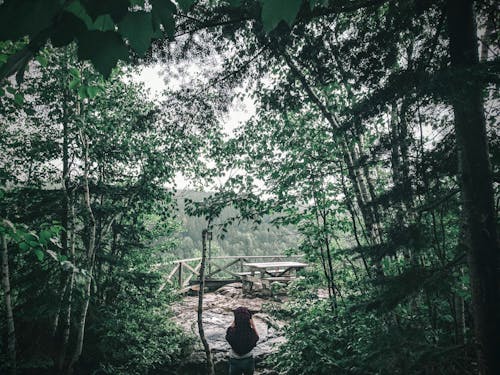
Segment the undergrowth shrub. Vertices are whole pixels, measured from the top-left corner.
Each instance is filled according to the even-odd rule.
[[[376,374],[473,374],[474,370],[471,365],[473,354],[469,346],[454,345],[450,332],[421,328],[427,326],[423,313],[418,307],[414,310],[400,306],[395,311],[385,312],[356,309],[354,304],[346,308],[347,300],[335,310],[328,300],[313,299],[308,301],[301,300],[285,304],[280,311],[274,311],[274,314],[289,321],[284,330],[287,341],[275,355],[271,356],[268,362],[279,374],[295,375]]]

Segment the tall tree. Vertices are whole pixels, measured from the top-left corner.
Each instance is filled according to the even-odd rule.
[[[462,189],[462,201],[465,218],[469,268],[473,300],[474,322],[478,346],[479,362],[481,373],[494,374],[500,372],[500,347],[497,342],[500,335],[500,251],[497,229],[492,177],[483,102],[483,84],[470,75],[479,64],[477,32],[472,1],[447,1],[447,10],[452,77],[451,82],[451,101],[453,105],[455,131],[459,160],[459,171]]]

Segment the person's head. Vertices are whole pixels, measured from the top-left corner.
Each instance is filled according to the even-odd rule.
[[[248,326],[251,318],[251,312],[245,307],[238,307],[237,309],[233,310],[235,322],[235,325],[238,327]]]

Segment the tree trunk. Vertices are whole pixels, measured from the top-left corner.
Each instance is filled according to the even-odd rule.
[[[208,230],[202,230],[202,256],[200,268],[199,273],[200,282],[198,296],[197,321],[199,334],[206,354],[207,366],[207,375],[215,375],[214,365],[211,354],[209,345],[207,341],[204,332],[202,316],[203,318],[203,299],[205,283],[205,267],[206,263],[207,247],[206,242],[208,235]]]
[[[69,116],[68,112],[69,106],[69,92],[65,85],[63,99],[63,119],[62,170],[63,189],[61,222],[65,230],[61,231],[62,254],[66,256],[74,263],[74,205],[72,201],[72,193],[70,183],[69,142]],[[55,319],[53,336],[57,343],[57,357],[55,362],[58,372],[63,371],[67,350],[67,346],[69,339],[71,323],[71,319],[72,299],[74,283],[74,269],[66,271],[62,275],[64,286],[61,296],[60,308]]]
[[[481,42],[481,52],[480,57],[481,61],[485,61],[488,59],[489,53],[491,47],[495,48],[494,43],[495,33],[497,32],[495,28],[495,23],[494,14],[492,10],[488,15],[486,22],[486,28],[483,36]],[[495,4],[493,2],[492,7],[495,7]]]
[[[16,375],[16,338],[12,304],[11,299],[10,278],[8,260],[8,248],[6,234],[2,232],[1,236],[2,244],[2,283],[6,313],[7,325],[7,351],[9,363],[8,366],[10,375]]]
[[[478,51],[475,20],[472,1],[464,0],[448,0],[447,6],[451,67],[455,70],[451,87],[455,131],[457,142],[463,208],[467,232],[467,251],[472,293],[474,327],[477,342],[478,362],[481,374],[487,375],[500,374],[500,312],[499,250],[494,207],[494,197],[492,183],[492,173],[489,157],[481,84],[469,76],[469,69],[473,69],[478,63]]]
[[[84,197],[88,218],[88,232],[89,234],[87,250],[86,279],[84,300],[82,305],[82,309],[78,320],[77,331],[76,347],[67,369],[67,374],[72,374],[75,363],[79,360],[82,352],[84,339],[86,319],[90,300],[92,277],[94,267],[95,257],[96,227],[96,222],[91,205],[89,185],[89,172],[90,168],[89,155],[89,145],[87,136],[82,133],[81,137],[84,150],[84,168],[83,183]]]
[[[65,362],[70,333],[71,322],[72,302],[73,291],[74,283],[74,272],[71,272],[69,276],[67,297],[63,306],[63,310],[64,314],[61,325],[61,329],[60,344],[57,361],[57,367],[59,373],[63,371]]]

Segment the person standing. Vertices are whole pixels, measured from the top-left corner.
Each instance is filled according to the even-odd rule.
[[[239,307],[233,311],[234,315],[234,320],[230,327],[227,328],[226,335],[226,339],[231,347],[229,362],[229,375],[253,375],[255,367],[255,364],[252,352],[258,341],[259,337],[253,321],[251,312],[245,307]]]

